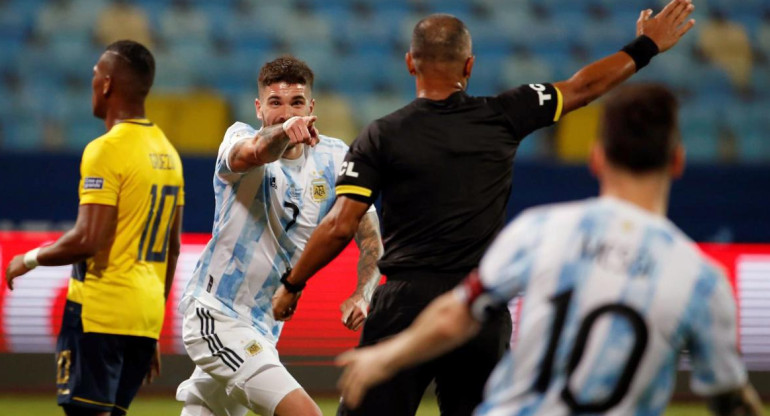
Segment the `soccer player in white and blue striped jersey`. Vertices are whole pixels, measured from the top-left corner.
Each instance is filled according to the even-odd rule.
[[[590,164],[601,185],[600,198],[528,209],[500,233],[475,272],[452,292],[436,299],[404,333],[376,346],[346,353],[338,359],[346,368],[340,383],[346,404],[355,407],[368,387],[413,364],[440,355],[471,337],[492,309],[503,307],[514,297],[523,293],[523,303],[516,345],[499,363],[487,383],[484,401],[476,410],[475,415],[568,415],[573,414],[662,415],[672,393],[680,352],[688,349],[692,366],[691,390],[710,399],[711,410],[717,415],[762,414],[737,348],[736,305],[730,286],[721,269],[708,261],[693,242],[665,217],[671,180],[682,173],[685,154],[678,138],[675,97],[664,87],[643,85],[623,88],[606,102],[600,143],[594,149]]]
[[[183,338],[188,353],[197,366],[193,375],[179,386],[177,399],[185,402],[182,416],[245,415],[249,409],[262,415],[321,415],[318,407],[279,361],[276,345],[283,325],[272,316],[271,298],[281,283],[281,276],[288,272],[301,254],[311,233],[330,209],[335,199],[334,184],[348,147],[340,140],[321,135],[315,130],[311,92],[314,74],[305,63],[292,57],[281,57],[264,65],[259,74],[259,97],[256,101],[256,112],[264,127],[258,130],[238,121],[228,129],[219,150],[214,177],[216,208],[212,237],[202,255],[180,303],[184,315]],[[376,263],[382,252],[377,216],[373,208],[358,225],[357,240],[360,250],[357,291],[342,305],[343,322],[349,329],[357,329],[363,322],[371,295],[381,276]],[[299,292],[303,288],[284,283],[291,292]]]

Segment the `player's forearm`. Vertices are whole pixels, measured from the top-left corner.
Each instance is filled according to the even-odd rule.
[[[181,228],[184,206],[177,206],[171,229],[167,250],[167,262],[164,295],[164,299],[167,300],[171,290],[175,276],[176,267],[180,251],[181,251]]]
[[[567,113],[590,103],[630,77],[636,72],[636,66],[633,59],[624,52],[618,52],[588,65],[577,72],[569,80],[553,84],[562,92],[563,104],[562,115]]]
[[[302,255],[290,274],[286,279],[293,284],[300,285],[304,283],[308,280],[316,273],[340,254],[353,238],[356,229],[354,224],[343,224],[336,218],[329,213],[324,219],[311,236]]]
[[[57,266],[73,264],[87,259],[94,256],[98,252],[98,248],[92,243],[77,229],[72,229],[67,232],[58,239],[54,244],[41,248],[37,256],[37,262],[42,266]]]
[[[401,334],[389,340],[383,348],[388,355],[388,360],[391,367],[395,372],[432,359],[456,348],[471,338],[478,332],[480,325],[472,316],[467,306],[458,299],[452,290],[437,298],[422,312],[411,326]]]
[[[78,209],[78,216],[74,228],[67,232],[52,245],[42,248],[37,252],[35,264],[46,266],[55,266],[73,264],[87,259],[94,256],[100,250],[108,246],[114,239],[117,221],[117,208],[111,205],[91,204],[81,204]]]
[[[372,212],[366,214],[362,219],[357,230],[355,238],[359,248],[359,258],[357,268],[357,273],[358,281],[354,294],[359,294],[369,303],[373,293],[380,280],[381,276],[377,263],[384,251],[382,244],[379,228],[379,224],[376,213]]]
[[[366,302],[370,302],[374,291],[379,283],[382,276],[377,265],[377,262],[381,256],[382,253],[378,254],[365,250],[360,252],[360,255],[357,267],[357,284],[354,294],[360,294]]]
[[[233,149],[230,156],[230,166],[233,171],[240,172],[278,160],[287,148],[290,142],[289,137],[284,130],[282,124],[272,126],[264,127],[256,133],[255,137],[244,141]]]
[[[176,268],[178,260],[178,253],[169,253],[167,257],[167,263],[165,283],[164,292],[164,299],[167,301],[172,287],[175,275]]]
[[[319,270],[334,259],[352,240],[370,204],[348,198],[343,195],[338,197],[331,209],[310,237],[303,253],[286,280],[291,284],[302,285]]]

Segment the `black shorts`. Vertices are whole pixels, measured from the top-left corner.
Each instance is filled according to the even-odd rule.
[[[369,390],[359,408],[353,411],[341,405],[337,415],[370,415],[407,416],[415,414],[427,386],[435,379],[438,403],[442,416],[451,415],[463,416],[471,415],[475,407],[482,401],[484,385],[495,366],[509,346],[512,328],[510,313],[502,311],[484,324],[479,334],[467,343],[436,359],[400,372],[390,380]],[[370,314],[365,322],[359,346],[374,344],[406,329],[432,300],[455,287],[466,275],[452,275],[418,272],[409,272],[388,276],[387,282],[376,290],[372,300]]]
[[[56,354],[57,370],[56,377],[58,405],[73,406],[108,412],[117,411],[112,414],[125,413],[149,370],[157,342],[153,338],[99,333],[84,333],[81,318],[81,305],[67,300],[63,316],[62,327],[57,341]]]

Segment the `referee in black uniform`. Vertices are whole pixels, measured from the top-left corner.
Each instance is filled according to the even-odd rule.
[[[474,62],[469,31],[459,19],[449,15],[431,15],[416,24],[406,61],[409,72],[416,77],[417,99],[401,109],[370,124],[353,143],[337,180],[335,205],[315,231],[295,268],[281,279],[283,284],[273,299],[273,312],[278,319],[289,319],[307,279],[337,255],[349,243],[363,214],[376,198],[382,195],[382,222],[385,253],[378,264],[388,281],[376,290],[359,345],[368,345],[404,330],[432,299],[456,286],[478,263],[483,253],[504,224],[505,210],[511,187],[513,158],[520,141],[532,131],[556,122],[564,114],[591,102],[641,69],[655,55],[672,47],[695,22],[687,19],[693,8],[689,0],[674,0],[652,19],[650,10],[643,11],[637,24],[637,38],[617,53],[589,65],[568,80],[552,84],[528,84],[492,97],[472,97],[465,92]],[[339,415],[414,415],[427,385],[435,378],[441,415],[469,415],[481,400],[485,381],[510,341],[511,319],[506,309],[489,322],[475,339],[445,356],[403,372],[368,392],[359,408],[353,410],[341,405]]]

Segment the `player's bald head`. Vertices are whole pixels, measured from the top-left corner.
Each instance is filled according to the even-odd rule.
[[[413,58],[424,63],[440,63],[444,64],[453,63],[463,63],[471,56],[472,44],[470,33],[465,25],[460,19],[448,14],[433,14],[419,21],[414,28],[410,48],[410,52]]]
[[[155,69],[155,61],[149,50],[140,43],[129,40],[122,40],[110,44],[106,49],[99,63],[104,65],[115,81],[115,87],[121,94],[132,98],[143,99],[147,96],[154,81]]]

